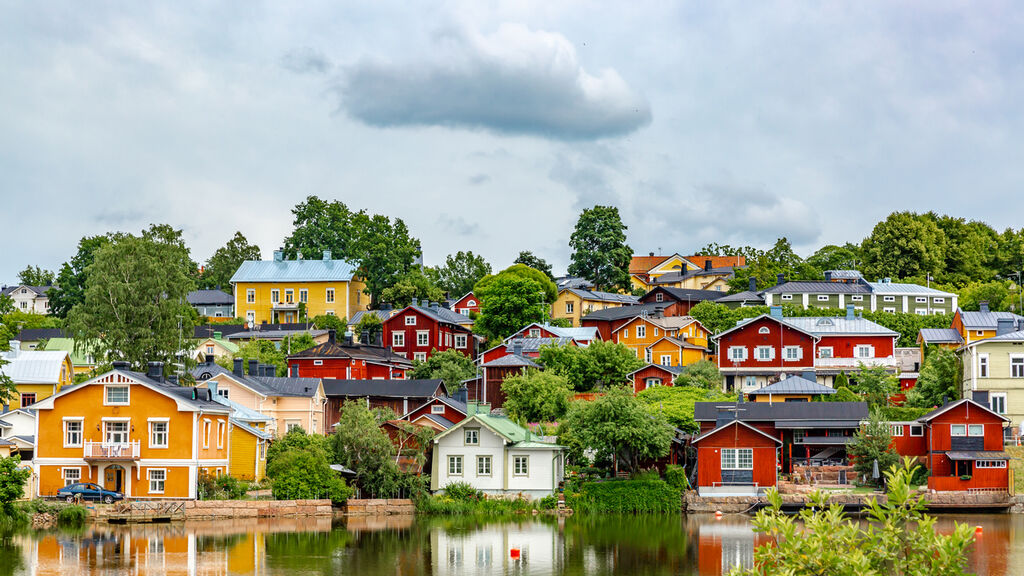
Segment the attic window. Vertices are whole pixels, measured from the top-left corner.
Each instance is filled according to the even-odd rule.
[[[817,325],[822,326],[830,326],[834,325],[834,323],[831,319],[827,318],[820,318],[816,323]]]
[[[436,404],[431,406],[431,414],[441,414],[443,415],[445,411],[443,405],[439,404]]]
[[[661,293],[657,293],[655,296],[656,303],[657,302],[663,302],[664,298],[664,295]]]
[[[770,334],[770,329],[767,327],[761,327],[758,332],[760,334]]]

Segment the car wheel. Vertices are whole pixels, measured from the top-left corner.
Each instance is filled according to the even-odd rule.
[[[106,495],[103,499],[104,503],[111,504],[113,501],[113,497],[110,495]]]
[[[73,503],[75,499],[73,495],[69,495],[65,497],[65,501],[69,503]]]

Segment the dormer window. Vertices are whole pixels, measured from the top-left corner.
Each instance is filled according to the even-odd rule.
[[[664,300],[664,295],[661,293],[657,293],[655,297],[656,302],[663,302]]]

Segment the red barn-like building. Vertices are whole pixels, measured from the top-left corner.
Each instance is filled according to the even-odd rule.
[[[466,418],[468,411],[466,403],[460,400],[444,396],[440,396],[431,399],[427,402],[413,409],[401,418],[415,424],[434,427],[441,430],[445,430]]]
[[[424,361],[435,351],[454,349],[474,359],[477,355],[476,340],[471,329],[473,321],[467,317],[442,307],[437,303],[430,303],[428,307],[421,306],[414,300],[413,304],[396,313],[384,323],[384,341],[395,353],[408,359]]]
[[[780,440],[750,425],[738,420],[733,420],[693,439],[690,443],[696,447],[698,455],[698,472],[697,476],[698,492],[701,496],[722,495],[756,495],[768,488],[776,485],[778,473],[778,448],[783,444]]]
[[[327,342],[288,356],[287,363],[291,377],[304,377],[365,380],[376,379],[393,380],[406,378],[406,372],[412,368],[412,362],[384,347],[352,342],[349,337],[341,344],[336,339],[335,331],[330,330]]]
[[[1004,429],[1009,419],[972,400],[963,399],[947,404],[918,419],[923,424],[927,453],[926,464],[931,472],[928,482],[929,489],[940,491],[963,491],[975,489],[1009,489],[1009,456],[1004,450]]]
[[[683,367],[679,366],[669,366],[654,364],[649,364],[627,375],[633,383],[634,395],[642,391],[649,388],[661,386],[673,386],[675,378],[682,372]]]

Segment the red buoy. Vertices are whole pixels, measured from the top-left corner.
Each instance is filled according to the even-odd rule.
[[[521,553],[520,549],[516,548],[512,548],[510,551],[510,557],[516,559],[520,558],[520,553]]]

